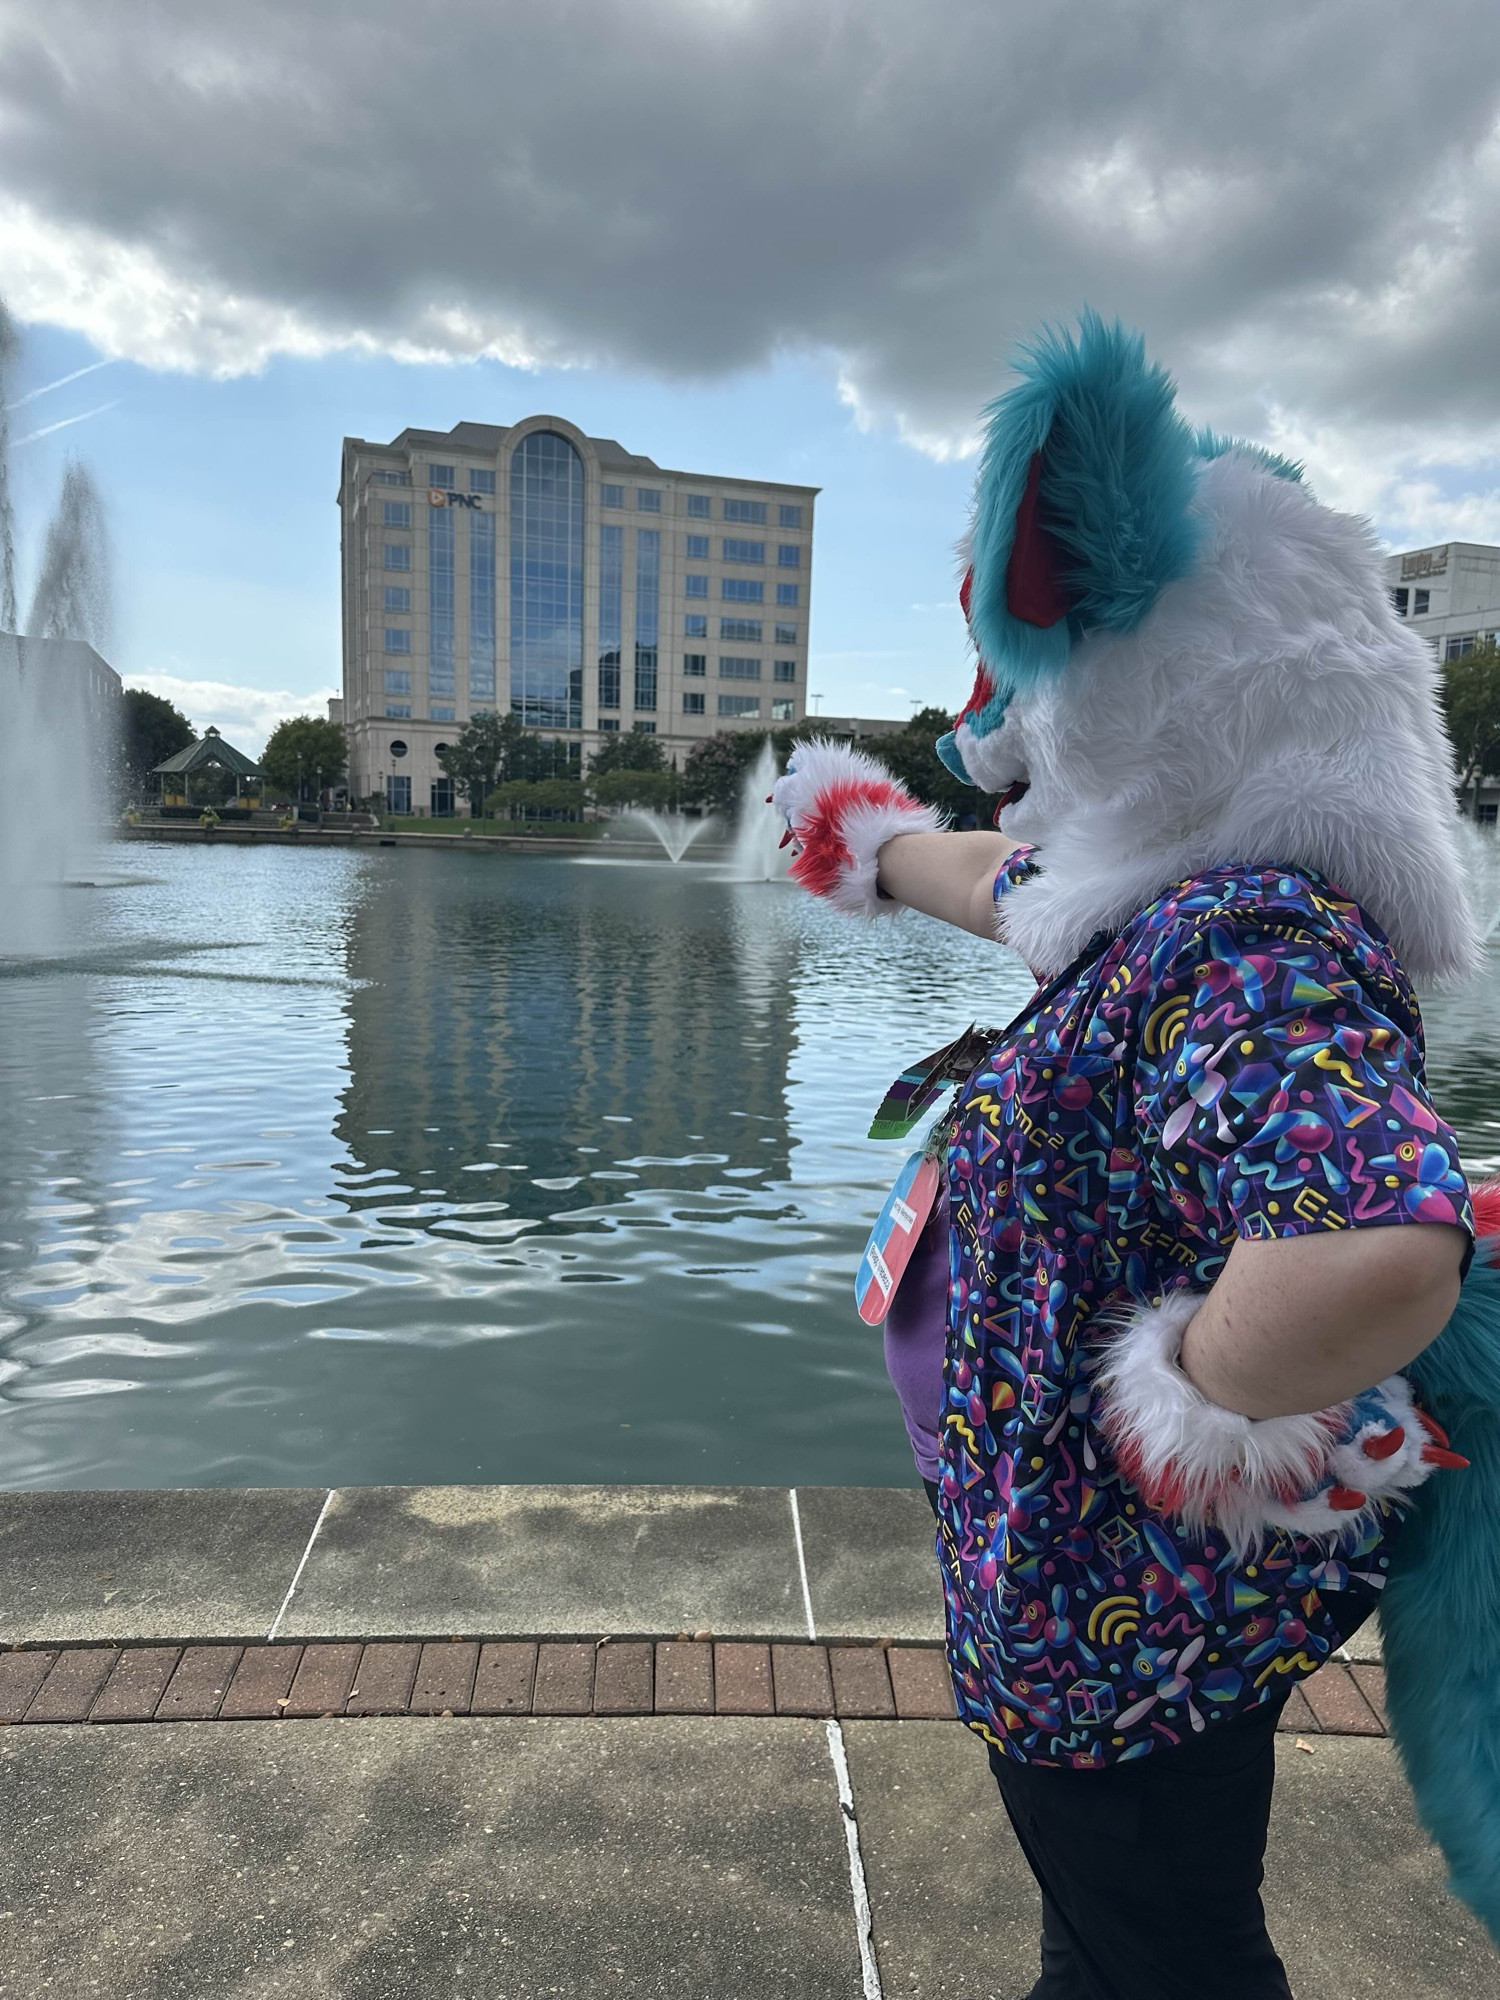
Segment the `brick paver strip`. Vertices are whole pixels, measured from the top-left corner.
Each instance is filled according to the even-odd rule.
[[[662,1714],[709,1714],[714,1710],[713,1649],[709,1643],[666,1641],[657,1644],[655,1651],[655,1711]]]
[[[550,1642],[539,1645],[531,1712],[540,1715],[572,1715],[589,1713],[592,1705],[595,1647],[593,1643],[577,1644]]]
[[[221,1720],[275,1719],[282,1716],[303,1652],[301,1644],[274,1644],[246,1648],[218,1713]]]
[[[938,1647],[894,1646],[888,1650],[887,1661],[897,1713],[901,1719],[956,1719],[956,1713],[951,1678],[944,1652]]]
[[[359,1642],[310,1643],[302,1649],[302,1657],[290,1689],[284,1712],[289,1718],[308,1718],[342,1714],[359,1665],[362,1648]]]
[[[1301,1684],[1309,1706],[1324,1731],[1333,1734],[1383,1735],[1380,1723],[1342,1664],[1330,1661]]]
[[[478,1663],[479,1647],[477,1642],[436,1642],[423,1645],[409,1706],[412,1713],[441,1715],[445,1711],[457,1716],[468,1713]]]
[[[475,1715],[528,1713],[530,1709],[537,1654],[537,1644],[526,1642],[491,1642],[481,1646],[470,1711]]]
[[[90,1722],[145,1722],[152,1718],[181,1656],[181,1649],[176,1647],[143,1647],[124,1650],[90,1713]]]
[[[57,1657],[54,1651],[23,1651],[0,1655],[0,1723],[20,1722]]]
[[[884,1647],[840,1645],[830,1647],[828,1654],[836,1711],[839,1716],[854,1719],[894,1719],[896,1710]]]
[[[244,1649],[239,1646],[192,1645],[186,1648],[156,1709],[155,1720],[210,1720],[216,1718]]]
[[[1277,1723],[1278,1733],[1313,1734],[1319,1733],[1320,1727],[1301,1689],[1294,1686]]]
[[[648,1642],[616,1642],[600,1645],[596,1654],[593,1708],[596,1714],[650,1714],[653,1706],[653,1646]]]
[[[1384,1728],[1389,1729],[1385,1690],[1386,1684],[1384,1666],[1372,1663],[1352,1665],[1349,1670],[1358,1688],[1378,1718]]]
[[[833,1714],[833,1692],[826,1647],[807,1644],[773,1644],[771,1650],[776,1710],[778,1714],[825,1716]]]
[[[345,1703],[345,1713],[352,1716],[406,1712],[422,1649],[419,1642],[376,1642],[364,1646],[355,1681]]]
[[[775,1706],[769,1646],[763,1643],[743,1642],[716,1642],[713,1646],[715,1710],[719,1714],[768,1715],[775,1713]]]
[[[112,1647],[87,1647],[61,1652],[26,1713],[27,1722],[80,1722],[87,1718],[100,1691],[119,1657],[119,1649]]]

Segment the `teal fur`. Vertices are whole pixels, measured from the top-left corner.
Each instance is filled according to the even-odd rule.
[[[1391,1725],[1423,1822],[1445,1855],[1452,1889],[1500,1940],[1500,1237],[1481,1237],[1457,1307],[1439,1339],[1406,1371],[1418,1400],[1447,1431],[1454,1449],[1471,1460],[1467,1470],[1439,1469],[1417,1490],[1410,1516],[1399,1534],[1380,1613]]]
[[[1250,457],[1275,476],[1297,483],[1303,483],[1304,468],[1300,461],[1294,461],[1259,445],[1218,433],[1204,426],[1195,433],[1195,446],[1200,459],[1210,461],[1231,452]]]
[[[1191,571],[1199,547],[1200,525],[1192,510],[1201,458],[1193,433],[1175,409],[1173,381],[1162,367],[1146,362],[1143,338],[1085,308],[1076,334],[1047,327],[1022,350],[1017,364],[1020,380],[984,412],[989,423],[978,477],[973,531],[971,623],[980,654],[1002,695],[1036,686],[1062,671],[1075,639],[1094,627],[1128,633],[1141,623],[1166,585]],[[1074,600],[1074,614],[1047,629],[1014,619],[1007,606],[1007,576],[1016,518],[1032,456],[1045,446],[1039,499],[1041,519],[1063,549],[1065,581]],[[976,734],[985,735],[997,722],[975,717]]]

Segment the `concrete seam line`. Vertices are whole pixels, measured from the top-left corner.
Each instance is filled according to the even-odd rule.
[[[284,1598],[267,1634],[267,1642],[274,1640],[281,1621],[285,1614],[336,1490],[329,1489]]]
[[[816,1630],[808,1578],[800,1519],[800,1513],[796,1489],[792,1487],[789,1491],[795,1543],[809,1641],[816,1641]]]
[[[843,1734],[840,1723],[830,1718],[826,1724],[828,1749],[834,1769],[849,1861],[851,1888],[862,1976],[864,2000],[882,2000],[882,1989],[872,1934],[872,1916]]]

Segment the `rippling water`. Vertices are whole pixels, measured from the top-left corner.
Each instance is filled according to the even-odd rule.
[[[836,917],[784,885],[725,883],[712,868],[419,852],[128,846],[108,862],[130,879],[63,893],[64,954],[0,961],[0,1122],[8,1157],[0,1197],[0,1485],[65,1486],[613,1480],[907,1483],[914,1474],[875,1333],[855,1318],[851,1282],[864,1235],[904,1150],[863,1140],[870,1112],[903,1062],[979,1019],[1007,1019],[1031,984],[1013,956],[913,916],[873,929]],[[1500,1017],[1489,977],[1427,1006],[1433,1085],[1475,1172],[1500,1168]]]

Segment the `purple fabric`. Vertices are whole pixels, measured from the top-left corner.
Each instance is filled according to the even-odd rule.
[[[886,1371],[897,1393],[919,1474],[926,1480],[937,1481],[940,1469],[939,1452],[950,1274],[950,1229],[946,1190],[940,1187],[933,1211],[915,1247],[890,1306],[883,1330]]]

